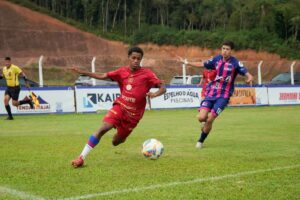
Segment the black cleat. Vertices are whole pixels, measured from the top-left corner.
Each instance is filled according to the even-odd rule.
[[[28,103],[31,109],[34,109],[34,105],[31,99],[30,98],[30,102]]]
[[[4,120],[13,120],[15,118],[11,117],[8,117]]]

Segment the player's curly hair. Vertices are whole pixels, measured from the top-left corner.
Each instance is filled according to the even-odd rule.
[[[136,47],[131,47],[128,51],[128,56],[130,56],[133,52],[140,53],[142,56],[142,58],[144,54],[143,50],[139,47],[134,46]]]

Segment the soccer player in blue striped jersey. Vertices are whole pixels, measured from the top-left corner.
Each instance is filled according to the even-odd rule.
[[[204,67],[208,69],[212,69],[217,71],[216,78],[207,85],[206,93],[205,98],[201,103],[198,116],[197,116],[200,123],[204,123],[200,137],[196,144],[196,148],[203,148],[203,143],[208,135],[212,129],[213,122],[220,114],[225,108],[228,105],[230,97],[231,97],[234,91],[234,83],[237,75],[239,74],[246,77],[246,82],[252,86],[253,77],[243,65],[240,61],[231,55],[234,48],[234,43],[231,41],[226,41],[222,43],[221,54],[216,56],[211,59],[204,62],[186,62],[187,66],[188,65],[195,67]],[[181,62],[185,62],[181,57],[179,60]]]

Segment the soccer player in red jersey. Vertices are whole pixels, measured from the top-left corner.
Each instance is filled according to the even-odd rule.
[[[200,123],[204,122],[204,126],[202,127],[200,137],[196,144],[196,148],[202,148],[204,141],[210,132],[212,128],[213,124],[215,120],[227,106],[232,95],[234,91],[234,86],[235,80],[238,74],[246,77],[245,83],[252,85],[253,77],[246,68],[239,60],[232,56],[232,52],[234,48],[234,43],[231,41],[225,41],[222,45],[220,54],[204,62],[196,62],[188,63],[183,59],[179,57],[179,61],[186,64],[197,67],[204,67],[207,69],[211,69],[216,70],[216,75],[215,79],[208,84],[207,87],[204,100],[202,100],[199,111],[198,119]]]
[[[71,164],[75,167],[80,167],[84,164],[84,160],[89,152],[97,145],[104,134],[113,128],[117,130],[116,134],[113,137],[112,144],[116,146],[123,143],[137,125],[144,113],[146,104],[146,97],[154,98],[165,93],[166,91],[164,83],[160,80],[157,77],[150,69],[143,68],[139,65],[143,57],[143,50],[138,47],[133,47],[129,49],[128,54],[129,65],[121,67],[117,70],[99,74],[82,71],[75,67],[71,68],[75,72],[92,77],[92,78],[101,79],[110,78],[118,82],[121,92],[121,96],[114,101],[113,106],[104,117],[102,126],[92,135],[90,137],[82,152],[79,157],[73,160]],[[148,92],[153,87],[158,87],[159,89],[155,92]]]

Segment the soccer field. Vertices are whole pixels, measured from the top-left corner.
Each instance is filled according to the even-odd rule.
[[[215,122],[213,130],[205,143],[206,147],[200,150],[194,148],[200,132],[200,126],[195,117],[197,113],[197,109],[173,110],[157,110],[147,111],[138,126],[124,144],[113,148],[111,141],[114,130],[104,136],[97,147],[87,157],[85,167],[76,169],[71,167],[70,160],[78,156],[91,133],[100,126],[104,114],[80,114],[16,116],[14,121],[8,121],[2,120],[7,116],[0,116],[0,199],[150,199],[261,199],[299,199],[300,195],[300,106],[280,107],[227,108]],[[164,144],[165,152],[159,160],[147,160],[141,153],[141,144],[148,138],[157,138]]]

